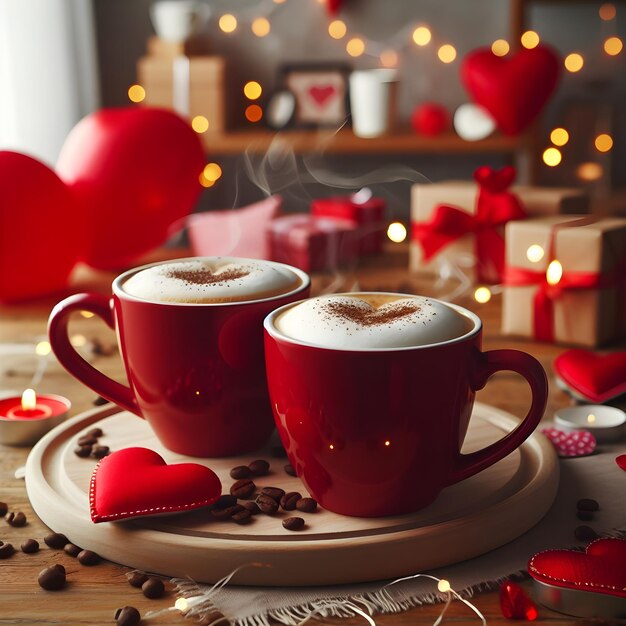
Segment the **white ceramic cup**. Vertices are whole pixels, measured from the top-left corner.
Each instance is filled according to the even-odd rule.
[[[156,33],[161,39],[175,43],[183,42],[204,22],[208,19],[210,10],[208,5],[197,0],[158,0],[150,6],[150,15]]]
[[[392,83],[396,82],[396,71],[392,69],[375,69],[373,70],[358,70],[351,73],[349,81],[350,87],[350,100],[352,119],[352,125],[354,134],[360,137],[368,138],[380,136],[389,130],[390,98]]]

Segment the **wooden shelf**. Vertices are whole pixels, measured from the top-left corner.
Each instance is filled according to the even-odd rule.
[[[298,154],[316,152],[332,154],[448,154],[492,153],[509,154],[528,148],[529,143],[525,137],[509,137],[498,135],[479,141],[469,142],[452,133],[436,137],[425,137],[417,135],[409,130],[400,131],[374,138],[366,139],[355,136],[350,129],[342,129],[338,132],[324,129],[314,130],[304,129],[275,132],[265,129],[244,129],[221,134],[203,134],[203,143],[208,153],[224,155],[237,155],[247,151],[255,153],[265,153],[274,141],[282,142]]]

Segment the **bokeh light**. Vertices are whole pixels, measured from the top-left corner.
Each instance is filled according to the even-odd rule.
[[[142,102],[146,96],[146,91],[141,85],[135,84],[128,88],[128,97],[131,102],[138,103]]]
[[[602,153],[610,151],[613,146],[613,138],[608,134],[604,133],[597,136],[595,140],[594,144],[597,150]]]
[[[509,53],[510,49],[510,45],[506,40],[502,39],[497,39],[499,40],[494,41],[491,48],[493,54],[500,57],[505,56]]]
[[[259,98],[262,94],[262,87],[258,82],[254,81],[250,81],[245,84],[243,91],[245,96],[250,100],[255,100]]]
[[[604,45],[604,49],[607,54],[611,56],[616,56],[622,51],[623,47],[623,42],[619,37],[613,36],[605,40]]]
[[[237,27],[238,23],[236,17],[231,14],[223,14],[219,19],[219,28],[225,33],[231,33],[235,31]]]
[[[562,128],[556,128],[551,131],[550,139],[553,144],[557,146],[564,146],[569,140],[569,134],[566,129]]]
[[[572,73],[576,73],[582,69],[584,65],[584,60],[581,54],[577,53],[571,53],[565,57],[564,64],[566,70]]]
[[[557,148],[551,147],[545,150],[542,157],[545,164],[551,167],[554,167],[560,164],[562,159],[562,154]]]
[[[395,243],[400,243],[406,240],[407,234],[407,230],[405,226],[400,222],[394,222],[389,225],[387,231],[387,235],[390,240]]]
[[[602,20],[607,21],[613,20],[616,16],[616,8],[614,4],[610,3],[605,3],[600,6],[599,11],[599,15]]]
[[[430,42],[432,38],[432,34],[429,28],[425,26],[421,26],[416,28],[413,32],[412,37],[415,44],[419,46],[426,46]]]
[[[349,55],[353,57],[359,57],[364,53],[365,49],[365,44],[363,40],[359,38],[353,38],[348,41],[346,45],[346,49]]]
[[[484,304],[491,300],[492,294],[489,288],[484,286],[481,286],[476,289],[474,293],[474,298],[477,303]]]
[[[380,55],[381,66],[382,65],[387,68],[392,68],[397,67],[399,62],[399,58],[397,52],[390,49],[383,51]]]
[[[209,181],[213,181],[214,182],[218,180],[222,175],[222,169],[219,164],[212,162],[207,164],[204,168],[203,173],[204,177]]]
[[[587,182],[592,182],[598,180],[602,177],[604,173],[604,169],[600,164],[593,162],[586,162],[579,165],[576,171],[577,177],[581,180]]]
[[[559,283],[562,277],[563,273],[563,269],[561,264],[558,260],[554,260],[550,262],[546,271],[546,279],[549,285],[553,286]]]
[[[347,28],[345,23],[341,20],[333,20],[328,27],[328,31],[330,36],[335,39],[340,39],[344,37],[347,32]]]
[[[191,124],[193,130],[198,133],[203,133],[207,131],[209,127],[209,121],[205,116],[201,115],[197,115],[192,119]]]
[[[528,247],[526,252],[526,256],[529,261],[533,263],[539,262],[544,256],[545,252],[542,246],[537,244],[533,244]]]
[[[263,115],[263,111],[261,107],[256,104],[252,104],[247,107],[245,111],[245,116],[248,121],[254,123],[258,122],[262,119]]]
[[[439,60],[446,64],[451,63],[456,59],[457,54],[456,50],[452,45],[448,44],[444,44],[439,48],[437,53]]]
[[[271,25],[268,19],[263,17],[259,17],[254,19],[251,25],[251,29],[253,33],[258,37],[265,37],[270,33],[271,29]]]
[[[530,30],[523,32],[521,39],[521,43],[524,48],[531,49],[535,48],[540,42],[540,38],[537,32]]]

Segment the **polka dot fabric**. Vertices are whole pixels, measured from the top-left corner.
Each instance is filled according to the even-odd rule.
[[[559,457],[566,458],[571,458],[585,456],[592,454],[595,450],[596,446],[596,440],[593,434],[589,432],[583,431],[565,432],[555,428],[545,428],[540,431],[551,441],[555,448]]]

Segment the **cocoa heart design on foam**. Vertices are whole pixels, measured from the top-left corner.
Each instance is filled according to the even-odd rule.
[[[555,448],[559,457],[566,458],[571,458],[591,455],[596,449],[597,443],[593,434],[587,431],[581,431],[567,432],[554,428],[542,428],[541,433],[549,439]]]
[[[315,103],[320,107],[324,107],[326,103],[336,92],[335,86],[330,85],[324,86],[313,86],[309,88],[309,94]]]
[[[626,392],[626,351],[616,352],[605,355],[599,355],[590,350],[578,349],[568,350],[557,357],[554,362],[554,370],[557,376],[570,388],[585,399],[595,403],[603,403]]]
[[[334,315],[364,326],[370,326],[385,323],[390,323],[416,313],[420,307],[413,303],[408,302],[399,304],[391,303],[386,303],[377,309],[366,303],[361,304],[346,302],[328,302],[325,306]]]
[[[221,496],[221,484],[219,478],[211,469],[197,463],[187,463],[167,465],[162,457],[154,451],[145,448],[135,447],[117,451],[102,459],[96,467],[91,478],[89,496],[91,520],[95,523],[125,520],[144,516],[159,515],[190,511],[213,503]]]
[[[566,588],[606,594],[626,598],[626,539],[602,538],[589,544],[585,552],[566,550],[550,550],[539,553],[532,557],[528,565],[528,572],[535,579],[543,583]]]
[[[501,131],[508,135],[517,135],[527,127],[539,114],[551,96],[557,84],[561,70],[561,64],[558,56],[549,46],[539,45],[532,49],[523,48],[514,54],[499,58],[488,48],[480,48],[465,56],[461,69],[461,77],[463,84],[475,103],[481,105],[491,113]]]

